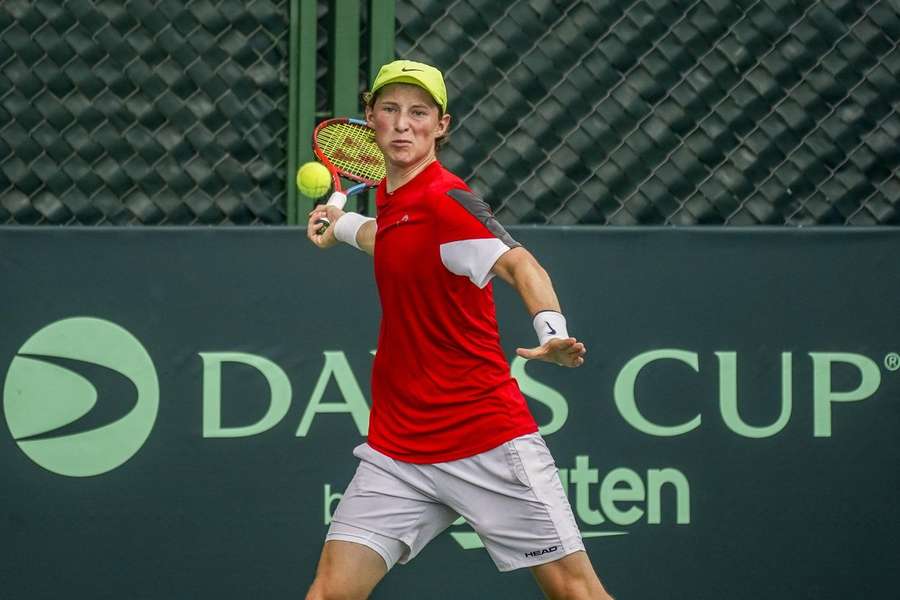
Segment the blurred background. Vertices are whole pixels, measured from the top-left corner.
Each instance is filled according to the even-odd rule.
[[[378,67],[395,56],[428,62],[445,71],[454,128],[440,159],[487,200],[503,224],[602,225],[900,225],[900,6],[895,0],[593,0],[453,0],[131,0],[123,2],[100,0],[4,0],[0,5],[0,225],[286,225],[296,223],[311,201],[297,195],[292,178],[298,165],[310,159],[309,136],[318,119],[360,112],[359,96]]]

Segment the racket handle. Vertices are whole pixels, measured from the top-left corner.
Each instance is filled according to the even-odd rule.
[[[347,194],[339,191],[334,191],[326,203],[326,206],[334,206],[342,210],[345,205],[347,200]],[[321,236],[331,224],[327,217],[323,217],[317,218],[316,223],[319,227],[316,233]]]
[[[325,204],[329,206],[334,206],[342,210],[346,203],[348,195],[343,192],[339,191],[334,191]]]

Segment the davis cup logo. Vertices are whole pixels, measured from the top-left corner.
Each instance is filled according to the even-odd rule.
[[[159,403],[158,378],[150,357],[140,342],[126,330],[111,322],[94,318],[79,317],[57,321],[36,332],[19,350],[8,371],[3,392],[3,404],[7,425],[19,448],[38,465],[56,474],[78,477],[98,475],[119,467],[133,456],[146,441],[155,422]]]

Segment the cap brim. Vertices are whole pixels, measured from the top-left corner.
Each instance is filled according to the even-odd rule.
[[[387,85],[397,83],[403,83],[415,85],[425,90],[442,110],[446,111],[446,106],[437,98],[434,95],[425,84],[424,82],[412,76],[406,75],[397,75],[382,82],[375,88],[371,91],[374,93]]]

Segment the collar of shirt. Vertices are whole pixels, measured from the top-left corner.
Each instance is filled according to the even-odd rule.
[[[395,197],[399,194],[414,193],[420,190],[442,170],[442,166],[438,160],[435,160],[412,179],[392,192],[387,192],[387,178],[383,179],[379,184],[379,186],[386,199]]]

